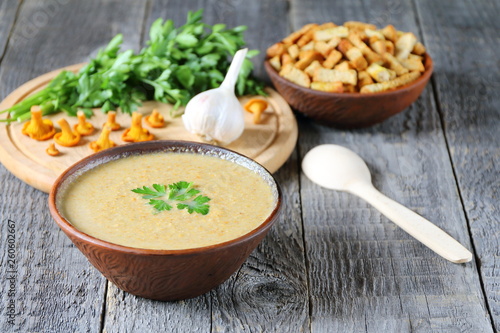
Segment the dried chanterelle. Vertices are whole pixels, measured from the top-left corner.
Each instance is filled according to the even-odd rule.
[[[254,99],[250,99],[244,106],[244,109],[249,112],[253,113],[253,123],[255,124],[259,124],[261,120],[261,116],[263,112],[267,109],[268,105],[268,104],[265,100],[258,98],[252,98]]]
[[[105,124],[103,124],[103,128],[107,126],[109,126],[111,130],[112,131],[120,130],[121,126],[120,124],[116,122],[116,112],[114,111],[108,111],[107,116],[107,120]]]
[[[112,129],[108,126],[104,126],[99,137],[97,141],[94,141],[89,144],[89,146],[94,152],[98,152],[102,150],[110,148],[116,146],[116,143],[110,140],[109,136]]]
[[[50,143],[48,148],[46,149],[46,153],[51,156],[56,156],[60,154],[60,151],[56,148],[54,143]]]
[[[159,128],[163,127],[165,123],[164,118],[157,110],[158,109],[153,109],[152,113],[150,115],[145,117],[145,121],[149,124],[148,125],[154,128]]]
[[[42,109],[38,106],[32,106],[30,112],[31,110],[31,119],[23,125],[22,133],[29,136],[31,138],[39,141],[43,141],[47,140],[51,138],[55,135],[56,131],[51,120],[47,119],[42,119]]]
[[[74,130],[83,136],[90,135],[94,132],[94,127],[91,123],[87,121],[85,115],[80,109],[77,113],[78,121],[78,123],[74,125]]]
[[[125,130],[122,135],[122,140],[128,142],[136,142],[149,141],[154,139],[154,135],[148,132],[148,130],[142,127],[142,114],[137,112],[133,112],[132,117],[132,123],[130,128]]]
[[[64,119],[60,119],[57,123],[60,125],[62,132],[58,133],[54,136],[54,141],[61,146],[70,147],[77,145],[79,142],[81,137],[79,133],[75,131],[72,131],[70,126],[66,120]]]

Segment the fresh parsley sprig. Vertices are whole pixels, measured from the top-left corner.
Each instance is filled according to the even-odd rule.
[[[143,186],[142,188],[133,189],[132,192],[141,194],[143,199],[149,200],[149,204],[159,212],[164,211],[170,211],[175,205],[179,210],[186,209],[190,215],[194,212],[204,215],[209,214],[209,205],[207,204],[211,199],[207,197],[199,194],[200,190],[195,189],[193,182],[179,181],[179,182],[167,185],[153,184],[152,187]]]

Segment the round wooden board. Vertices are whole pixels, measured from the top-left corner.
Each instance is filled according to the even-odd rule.
[[[67,168],[81,159],[93,153],[89,147],[89,143],[96,140],[107,117],[99,110],[94,110],[94,116],[88,120],[97,128],[93,135],[84,137],[76,147],[67,148],[55,144],[61,154],[55,157],[50,156],[44,151],[53,140],[43,141],[37,141],[29,138],[21,133],[23,123],[0,124],[0,162],[17,177],[28,184],[40,190],[48,193],[55,179]],[[290,107],[280,95],[273,89],[267,88],[269,96],[265,97],[258,96],[267,100],[269,105],[263,116],[261,124],[252,124],[252,114],[245,112],[245,129],[241,137],[225,147],[234,150],[255,160],[264,166],[270,171],[274,172],[281,167],[291,154],[296,144],[298,133],[297,123]],[[144,114],[149,114],[155,107],[166,118],[166,124],[162,129],[151,128],[143,120],[143,126],[155,135],[155,139],[162,140],[182,140],[202,142],[201,138],[186,131],[180,117],[174,118],[170,117],[171,105],[147,101],[138,111]],[[77,71],[83,64],[78,64],[47,73],[32,80],[22,85],[5,98],[0,105],[0,110],[7,109],[43,87],[62,70]],[[122,130],[111,133],[111,139],[119,145],[127,144],[120,139],[124,128],[129,128],[131,116],[117,112],[117,122],[122,125]],[[57,122],[60,118],[66,118],[72,127],[78,120],[61,113],[46,117],[52,120],[58,129]],[[253,96],[245,96],[240,98],[242,105]],[[7,118],[8,114],[0,114],[1,119]]]

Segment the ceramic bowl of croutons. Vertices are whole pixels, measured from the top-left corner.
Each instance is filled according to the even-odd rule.
[[[330,126],[349,128],[367,127],[379,123],[404,110],[418,98],[429,80],[433,70],[433,63],[425,48],[411,32],[398,31],[391,24],[379,30],[375,25],[351,21],[339,26],[333,23],[317,24],[309,24],[268,48],[265,68],[272,82],[278,91],[293,108],[320,123]]]

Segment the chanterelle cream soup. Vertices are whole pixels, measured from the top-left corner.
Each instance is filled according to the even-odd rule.
[[[244,167],[228,161],[214,157],[192,154],[163,153],[133,156],[103,164],[79,176],[59,197],[62,215],[76,228],[99,239],[126,246],[151,249],[182,249],[200,247],[223,242],[244,235],[259,226],[271,213],[275,205],[275,198],[269,185],[258,175]],[[199,192],[184,201],[169,200],[168,185],[177,183],[181,181],[192,183],[192,188]],[[198,206],[209,205],[208,213],[194,211],[190,214],[187,208],[179,209],[176,204],[197,204],[192,200],[199,196],[206,197],[211,200]],[[143,198],[146,194],[136,193],[131,190],[147,187],[147,191],[158,194],[153,184],[166,185],[166,195],[152,198],[157,202],[150,203],[151,198]],[[170,210],[166,210],[161,201],[170,206]]]

